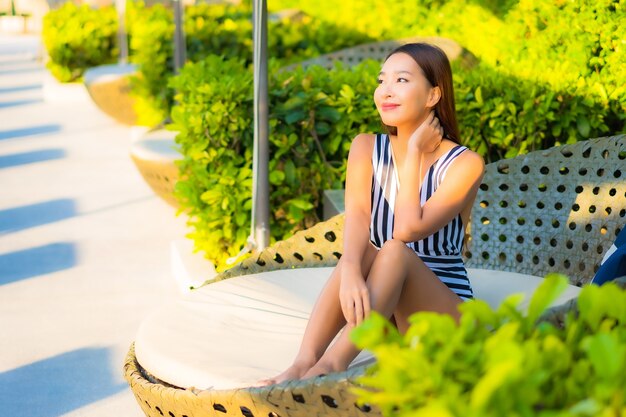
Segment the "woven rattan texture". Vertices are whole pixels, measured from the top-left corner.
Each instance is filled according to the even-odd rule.
[[[343,226],[344,214],[340,214],[324,222],[321,222],[306,230],[298,232],[288,239],[281,241],[246,259],[232,268],[218,275],[214,280],[220,280],[236,276],[258,273],[267,271],[303,267],[314,267],[333,266],[337,264],[343,250]]]
[[[144,179],[157,195],[174,207],[179,207],[178,202],[174,196],[174,188],[179,175],[178,168],[173,161],[150,159],[144,159],[136,154],[131,154],[131,157],[138,169]]]
[[[459,59],[464,66],[472,66],[477,62],[474,56],[464,49],[457,43],[447,38],[435,37],[411,37],[402,39],[371,43],[348,48],[332,53],[322,55],[318,57],[285,67],[281,70],[291,70],[297,67],[306,68],[313,65],[318,65],[326,68],[330,70],[334,68],[335,62],[340,62],[345,66],[350,67],[358,64],[367,59],[371,59],[381,62],[387,57],[387,55],[397,47],[407,43],[418,42],[423,42],[436,45],[444,51],[450,60],[454,60]]]
[[[568,275],[573,285],[581,285],[590,281],[597,269],[604,254],[626,222],[626,134],[609,138],[600,138],[531,153],[511,159],[499,161],[488,165],[472,212],[471,231],[466,253],[466,265],[470,267],[519,272],[543,277],[550,272],[560,272]]]
[[[355,385],[354,381],[364,370],[359,369],[303,381],[292,381],[269,387],[251,388],[231,390],[201,390],[190,388],[185,390],[174,388],[152,378],[141,369],[136,360],[133,346],[131,346],[124,365],[125,378],[129,383],[137,401],[146,416],[153,417],[210,417],[242,416],[249,417],[302,417],[323,416],[352,417],[381,416],[379,410],[368,406],[356,406],[356,396],[350,393],[350,388]]]

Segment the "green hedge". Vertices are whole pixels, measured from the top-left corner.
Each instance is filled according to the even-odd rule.
[[[174,72],[172,43],[174,28],[172,11],[165,9],[161,4],[146,8],[139,2],[137,7],[141,8],[138,24],[134,26],[131,48],[135,61],[139,64],[141,75],[133,80],[133,90],[139,101],[137,109],[140,124],[155,125],[168,117],[173,101],[174,90],[167,87],[167,80]],[[196,62],[211,54],[221,55],[227,58],[240,58],[249,65],[252,61],[253,38],[252,29],[252,11],[248,6],[218,5],[199,5],[185,8],[185,31],[188,61]],[[281,60],[283,65],[346,47],[375,40],[366,34],[353,30],[343,29],[333,24],[305,17],[300,21],[290,22],[286,20],[268,23],[268,53],[270,57]]]
[[[565,417],[620,416],[626,412],[626,291],[611,283],[601,286],[587,286],[582,289],[578,301],[579,315],[569,314],[562,329],[544,321],[536,322],[542,313],[566,286],[566,277],[554,274],[547,276],[530,301],[527,313],[521,314],[519,295],[509,296],[497,310],[492,310],[485,301],[474,300],[461,304],[462,317],[458,326],[449,315],[421,311],[409,317],[410,327],[403,336],[383,317],[374,313],[350,335],[359,347],[371,351],[378,361],[370,373],[360,379],[361,387],[355,389],[361,403],[378,406],[386,417],[412,416],[417,417],[492,417],[509,416],[544,417],[561,416]]]
[[[190,236],[195,240],[197,248],[206,251],[208,257],[222,269],[226,257],[236,254],[244,244],[250,228],[253,120],[252,105],[252,75],[244,61],[211,56],[199,63],[186,65],[179,77],[172,78],[170,86],[177,90],[180,104],[172,110],[173,123],[170,128],[180,132],[176,139],[185,157],[180,166],[182,179],[177,183],[176,190],[182,206],[190,215],[190,224],[194,229]],[[274,70],[280,65],[273,61],[270,79],[270,164],[272,241],[291,235],[294,231],[311,226],[320,220],[322,189],[343,187],[347,154],[354,132],[375,130],[379,125],[373,103],[361,97],[372,97],[378,63],[365,63],[350,71],[338,70],[332,73],[318,66],[286,73]]]
[[[273,61],[270,77],[270,137],[271,227],[272,241],[281,239],[320,220],[322,190],[343,188],[348,150],[352,139],[359,133],[381,131],[381,126],[372,98],[380,62],[369,61],[352,69],[337,67],[332,72],[316,66],[287,72],[276,71],[281,63]],[[249,230],[253,123],[251,74],[245,62],[213,58],[186,66],[179,77],[173,79],[170,86],[178,90],[180,104],[171,112],[174,123],[170,128],[181,132],[178,136],[184,158],[177,188],[181,206],[191,214],[192,237],[209,258],[221,268],[226,257],[236,254],[245,243]],[[554,91],[548,86],[519,80],[496,72],[483,64],[467,71],[455,63],[454,83],[462,142],[479,152],[488,162],[563,143],[600,136],[608,130],[604,122],[605,106],[582,97]]]
[[[44,16],[42,32],[43,42],[50,58],[46,66],[60,82],[80,81],[87,68],[94,66],[114,63],[119,53],[116,39],[118,26],[115,8],[107,7],[95,10],[86,5],[77,6],[69,1],[56,10],[51,11]]]
[[[568,91],[574,95],[582,96],[609,108],[605,112],[607,129],[615,134],[625,130],[626,117],[626,46],[626,0],[604,0],[554,1],[543,2],[524,0],[509,12],[507,19],[514,47],[509,48],[501,63],[502,71],[530,81],[545,82],[555,89]]]
[[[587,97],[575,95],[570,91],[559,91],[549,85],[521,79],[497,72],[487,65],[481,65],[466,72],[460,67],[455,68],[454,80],[458,121],[462,138],[470,148],[480,153],[488,163],[504,158],[509,158],[535,150],[545,149],[562,143],[572,143],[589,138],[602,136],[611,131],[606,122],[606,115],[611,111],[606,103],[591,100]]]
[[[130,78],[132,93],[135,99],[134,109],[137,116],[137,125],[156,126],[167,116],[167,107],[163,104],[172,100],[172,94],[166,87],[167,77],[173,67],[173,48],[174,26],[172,13],[161,4],[156,4],[151,7],[147,8],[140,2],[132,2],[136,12],[136,20],[131,30],[132,35],[129,45],[129,50],[133,60],[139,67],[138,74]]]
[[[604,108],[603,115],[607,131],[613,133],[625,132],[626,126],[626,60],[626,26],[620,23],[626,21],[626,2],[622,0],[583,0],[571,1],[549,0],[433,0],[403,1],[383,4],[374,0],[364,0],[357,3],[337,3],[331,0],[271,0],[270,7],[277,8],[298,7],[315,17],[369,33],[378,38],[387,39],[420,35],[428,36],[437,35],[454,39],[476,56],[493,71],[518,79],[538,84],[568,95],[586,98],[588,108],[598,103]],[[586,123],[581,119],[581,131],[586,131]]]

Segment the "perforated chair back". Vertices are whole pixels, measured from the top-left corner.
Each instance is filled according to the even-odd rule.
[[[560,272],[569,276],[573,285],[581,285],[589,282],[598,268],[602,257],[626,222],[626,134],[613,137],[595,139],[536,152],[488,164],[472,213],[465,254],[467,267],[512,271],[544,277],[548,272]]]
[[[298,67],[306,68],[313,65],[318,65],[330,70],[334,68],[336,62],[340,62],[347,67],[351,67],[357,65],[367,59],[371,59],[381,62],[386,58],[389,53],[399,46],[409,43],[418,42],[423,42],[435,45],[442,49],[446,54],[450,61],[460,59],[463,65],[469,66],[474,65],[477,61],[474,56],[453,40],[439,37],[411,37],[407,38],[364,44],[327,54],[284,67],[282,71],[288,71]]]

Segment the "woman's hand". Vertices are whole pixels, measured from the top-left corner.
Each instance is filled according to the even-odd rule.
[[[409,139],[408,146],[415,148],[425,153],[430,153],[436,150],[442,141],[444,132],[442,127],[439,122],[439,119],[435,116],[435,112],[432,110],[425,120],[413,133]]]
[[[358,325],[370,314],[370,299],[369,292],[361,272],[358,268],[353,268],[348,265],[343,265],[341,278],[339,295],[342,312],[348,324],[353,326]]]

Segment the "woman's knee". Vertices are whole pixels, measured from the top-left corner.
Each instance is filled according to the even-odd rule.
[[[394,258],[400,256],[404,256],[409,249],[404,242],[398,239],[388,239],[383,245],[379,252],[378,256],[390,257]]]

